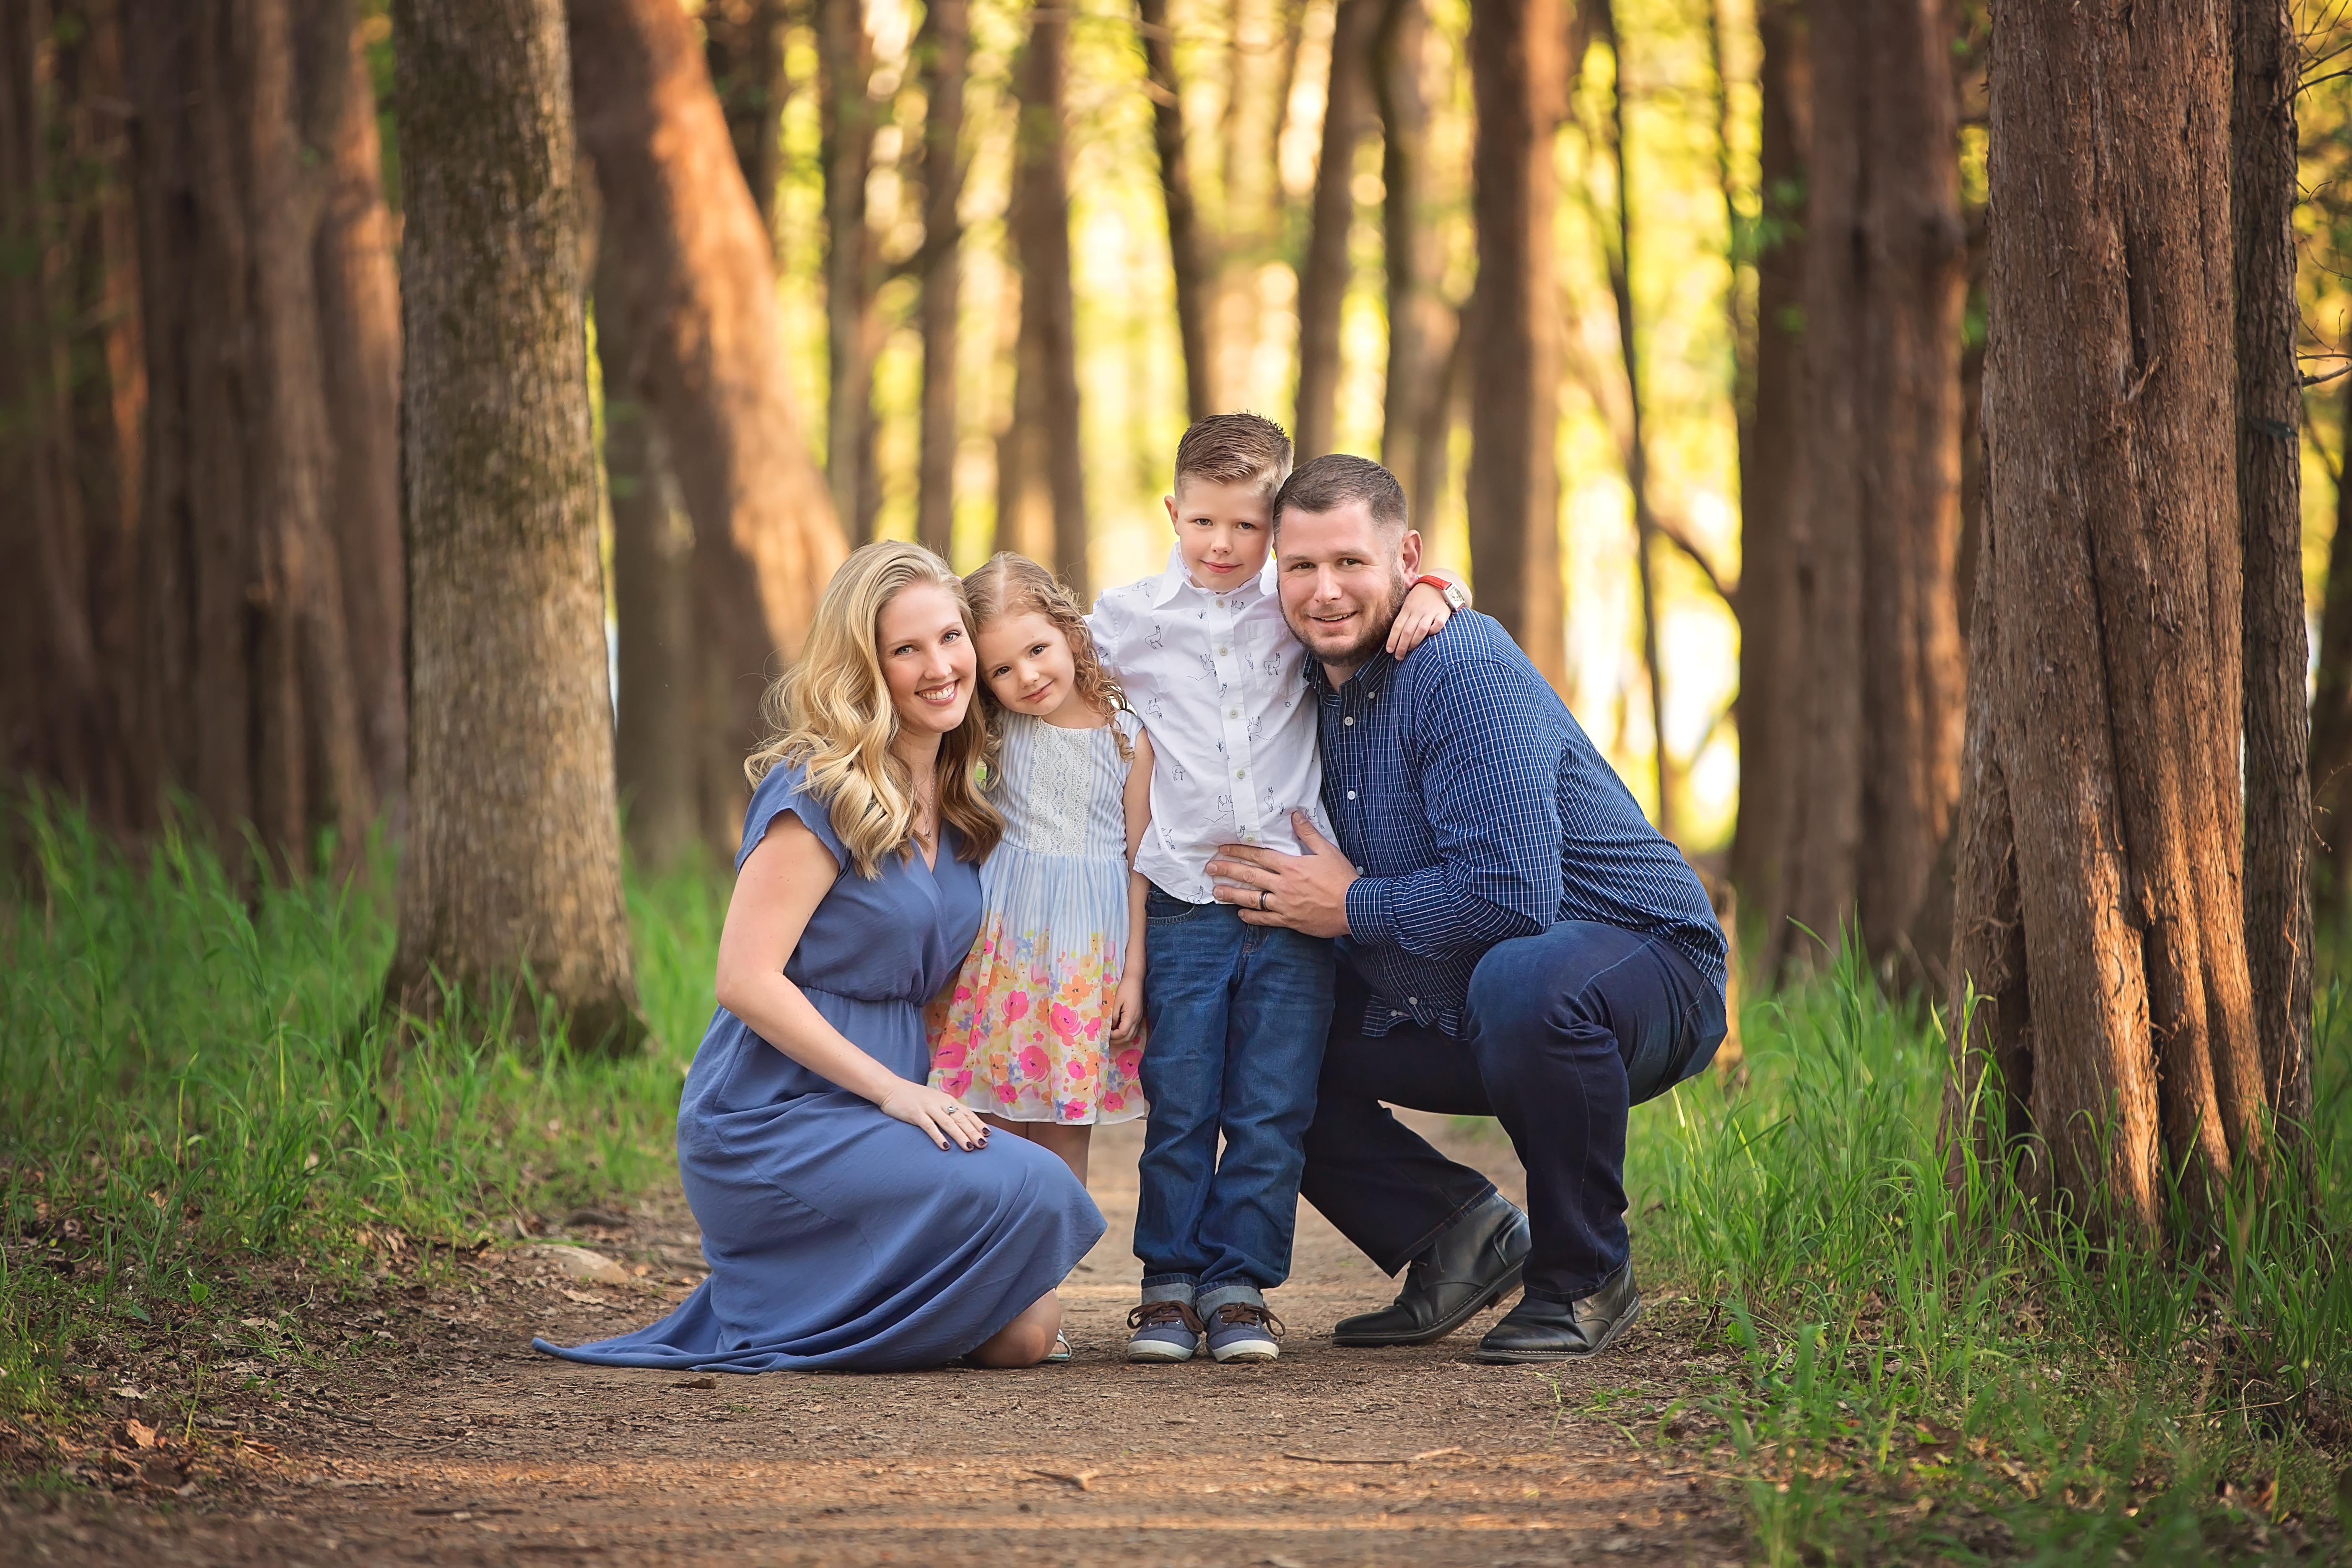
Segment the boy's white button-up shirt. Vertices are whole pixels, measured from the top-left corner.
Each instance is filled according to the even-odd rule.
[[[1318,714],[1303,675],[1307,653],[1281,616],[1272,559],[1257,577],[1220,594],[1192,584],[1178,547],[1161,574],[1103,593],[1087,621],[1101,659],[1117,675],[1150,737],[1156,758],[1150,786],[1151,822],[1139,850],[1135,868],[1170,895],[1195,903],[1213,902],[1213,883],[1204,868],[1221,844],[1241,842],[1301,854],[1288,813],[1304,809],[1327,839],[1332,832],[1322,805]]]

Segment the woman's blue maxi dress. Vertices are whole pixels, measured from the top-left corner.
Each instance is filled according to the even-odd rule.
[[[682,1186],[702,1231],[709,1276],[668,1319],[621,1337],[568,1349],[535,1340],[538,1350],[589,1364],[751,1373],[779,1369],[905,1370],[948,1363],[977,1347],[1065,1278],[1106,1228],[1097,1206],[1060,1159],[1027,1141],[1000,1134],[981,1150],[939,1149],[925,1133],[793,1062],[725,1009],[718,1010],[684,1084],[677,1133]],[[782,813],[795,814],[829,848],[844,870],[814,913],[784,971],[828,1021],[891,1070],[919,1084],[929,1069],[922,1005],[958,972],[982,918],[977,868],[955,858],[953,828],[943,831],[935,868],[918,857],[887,858],[877,879],[863,879],[850,863],[824,805],[803,794],[803,770],[780,763],[753,794],[738,870]]]

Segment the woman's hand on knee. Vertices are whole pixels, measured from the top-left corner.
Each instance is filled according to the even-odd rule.
[[[903,1080],[876,1102],[885,1114],[920,1129],[943,1151],[952,1142],[967,1152],[985,1145],[990,1129],[981,1116],[947,1093],[924,1084]]]

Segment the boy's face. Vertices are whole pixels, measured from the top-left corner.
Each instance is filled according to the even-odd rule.
[[[1174,495],[1164,500],[1179,542],[1181,555],[1193,584],[1213,592],[1223,592],[1256,578],[1268,557],[1271,541],[1271,498],[1258,483],[1226,484],[1195,478],[1180,479]]]

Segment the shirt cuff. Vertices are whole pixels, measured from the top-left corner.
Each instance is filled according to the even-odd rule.
[[[1389,891],[1391,879],[1360,877],[1349,885],[1345,903],[1349,936],[1361,942],[1398,945],[1396,922],[1391,910]]]

